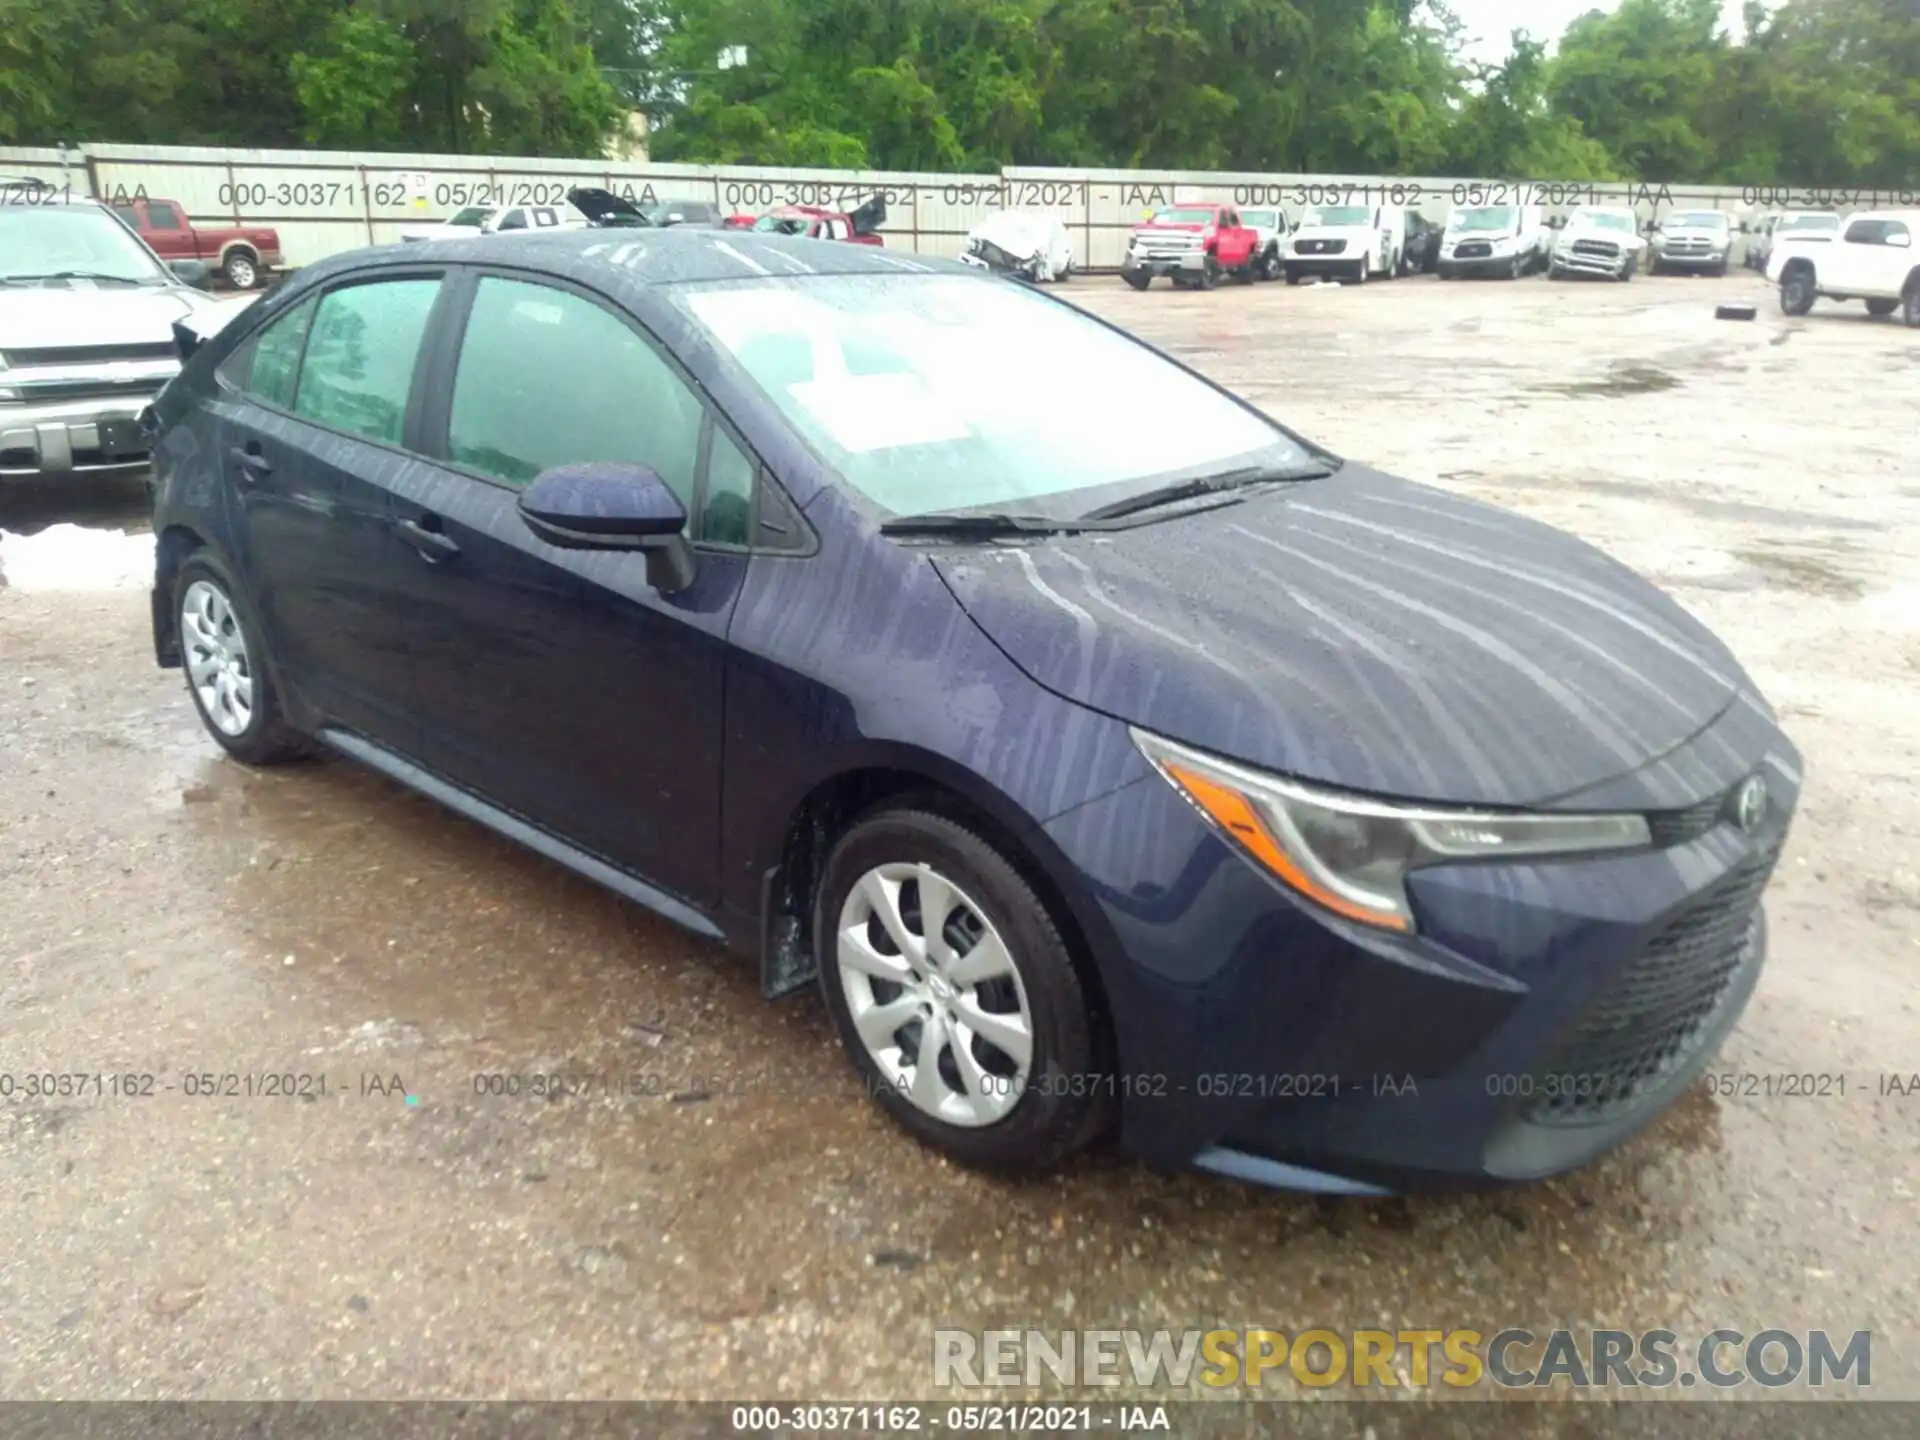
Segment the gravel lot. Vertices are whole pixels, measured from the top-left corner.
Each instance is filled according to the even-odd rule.
[[[1336,450],[1572,528],[1660,582],[1728,639],[1777,706],[1809,765],[1804,805],[1769,899],[1775,953],[1720,1070],[1845,1075],[1845,1096],[1725,1098],[1699,1084],[1672,1113],[1601,1164],[1556,1182],[1493,1195],[1366,1202],[1275,1195],[1094,1156],[1050,1183],[1019,1187],[956,1171],[917,1149],[861,1100],[812,996],[767,1008],[748,969],[550,864],[342,762],[249,774],[202,736],[178,675],[152,665],[145,592],[0,589],[0,1072],[157,1073],[172,1094],[0,1100],[0,1398],[928,1397],[932,1327],[1530,1327],[1872,1329],[1875,1394],[1920,1399],[1920,1267],[1914,1259],[1920,1096],[1880,1095],[1880,1076],[1920,1072],[1920,474],[1914,451],[1920,334],[1839,306],[1788,322],[1756,278],[1398,283],[1134,295],[1114,279],[1077,278],[1069,296],[1148,337]],[[0,528],[140,525],[138,493],[0,488]],[[475,1094],[475,1074],[555,1069],[635,1076],[632,1096],[557,1101]],[[322,1100],[186,1096],[185,1076],[324,1072],[334,1089]],[[1715,300],[1759,300],[1758,323],[1716,322]]]

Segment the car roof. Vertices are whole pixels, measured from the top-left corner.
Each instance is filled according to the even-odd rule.
[[[973,277],[976,272],[955,262],[891,252],[884,248],[742,230],[717,230],[687,227],[580,227],[518,234],[504,247],[497,236],[427,240],[406,245],[384,245],[345,252],[302,269],[300,280],[318,282],[341,275],[429,263],[499,264],[539,269],[601,289],[651,286],[674,283],[837,274],[949,273]]]

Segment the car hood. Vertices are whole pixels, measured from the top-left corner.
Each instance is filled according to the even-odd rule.
[[[1356,236],[1371,237],[1374,228],[1370,223],[1359,225],[1303,225],[1295,228],[1288,237],[1295,240],[1323,238],[1350,239]]]
[[[1664,593],[1589,544],[1528,518],[1348,464],[1333,477],[1134,529],[943,553],[932,560],[964,609],[1027,676],[1056,693],[1145,729],[1265,769],[1335,786],[1405,798],[1500,806],[1544,805],[1646,767],[1701,733],[1749,683],[1723,644]],[[1658,797],[1659,783],[1628,790],[1678,807],[1701,796]]]
[[[986,218],[968,233],[968,242],[979,241],[993,245],[1019,258],[1028,258],[1044,255],[1054,238],[1051,222],[1041,217],[1016,213],[1003,213]]]
[[[0,287],[0,353],[11,348],[73,348],[172,342],[172,323],[196,312],[211,301],[199,292],[172,285],[139,289],[72,281],[61,286]]]

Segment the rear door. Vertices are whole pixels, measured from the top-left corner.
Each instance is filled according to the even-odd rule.
[[[418,559],[393,533],[390,496],[395,479],[413,463],[405,450],[419,350],[443,285],[437,272],[344,281],[281,315],[237,349],[221,369],[219,462],[230,473],[240,512],[241,562],[284,679],[326,721],[412,754],[416,749],[402,598]]]
[[[434,361],[435,385],[423,437],[440,464],[397,498],[399,521],[429,535],[406,592],[428,765],[455,783],[698,906],[717,897],[723,684],[727,630],[745,568],[757,466],[652,337],[613,304],[592,292],[523,272],[493,271],[463,282],[463,319]],[[562,550],[537,539],[518,517],[517,497],[540,470],[590,459],[627,461],[652,466],[683,500],[699,558],[691,588],[666,595],[650,587],[640,554]]]

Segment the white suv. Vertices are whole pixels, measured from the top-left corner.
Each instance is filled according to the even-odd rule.
[[[1778,234],[1767,268],[1767,278],[1779,285],[1781,309],[1788,315],[1806,315],[1817,298],[1865,301],[1869,314],[1882,317],[1899,312],[1907,326],[1920,327],[1920,210],[1862,212],[1849,217],[1840,235],[1818,242],[1789,233]]]

